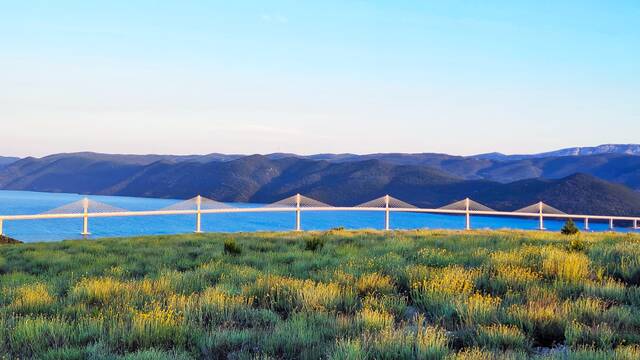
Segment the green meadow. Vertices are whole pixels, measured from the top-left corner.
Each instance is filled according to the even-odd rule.
[[[335,230],[330,232],[209,234],[0,245],[0,355],[7,359],[467,359],[640,359],[640,235],[606,233],[565,236],[557,233],[501,231],[488,232],[420,231],[385,232]]]

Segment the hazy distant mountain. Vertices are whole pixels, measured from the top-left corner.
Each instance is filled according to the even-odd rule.
[[[586,173],[605,180],[625,185],[635,190],[640,190],[640,156],[614,153],[608,153],[588,155],[554,156],[513,160],[493,160],[485,158],[454,156],[443,154],[424,153],[422,154],[380,154],[358,155],[344,155],[334,158],[323,156],[327,160],[335,162],[349,162],[375,159],[399,165],[411,165],[428,166],[441,171],[452,176],[470,180],[487,180],[505,183],[532,178],[559,179],[577,173]]]
[[[339,158],[323,157],[333,162],[351,162],[375,159],[399,165],[406,165],[427,166],[441,171],[452,176],[470,180],[487,180],[505,183],[521,180],[537,178],[558,179],[577,173],[586,173],[605,180],[625,185],[635,190],[640,190],[640,156],[634,155],[614,154],[581,155],[571,156],[556,156],[516,160],[495,160],[437,154],[423,153],[425,154],[380,154],[341,156]]]
[[[38,159],[44,162],[54,162],[60,159],[66,159],[71,157],[89,160],[93,162],[102,161],[107,161],[131,165],[147,165],[159,161],[177,162],[192,161],[202,162],[215,161],[227,161],[236,159],[245,156],[243,155],[223,154],[215,153],[204,155],[165,155],[151,154],[147,155],[127,154],[109,154],[90,152],[77,152],[75,153],[62,153],[49,155]],[[25,158],[28,159],[37,159],[35,158]]]
[[[0,169],[14,162],[19,160],[19,158],[13,157],[4,157],[0,156]]]
[[[495,153],[467,156],[457,156],[435,153],[380,153],[360,155],[347,153],[335,154],[298,155],[289,153],[276,153],[264,155],[268,159],[296,158],[314,160],[324,160],[332,162],[356,162],[368,160],[378,160],[398,165],[412,165],[427,166],[441,171],[452,176],[470,180],[488,180],[506,183],[521,180],[541,177],[551,179],[562,178],[579,172],[587,173],[606,180],[626,185],[636,190],[640,190],[640,145],[602,145],[594,147],[570,148],[545,153],[525,155],[506,155]],[[84,158],[96,161],[101,160],[133,165],[147,165],[159,161],[165,161],[173,163],[184,162],[193,162],[206,163],[212,161],[226,162],[239,159],[247,155],[213,153],[205,155],[121,155],[84,152],[85,153],[57,154],[48,156],[40,160],[51,161],[71,156]],[[15,162],[16,158],[10,158],[6,163]]]
[[[507,155],[496,152],[470,156],[479,159],[484,159],[501,161],[518,160],[537,158],[553,157],[572,156],[594,155],[601,154],[615,154],[636,155],[640,155],[640,144],[606,144],[593,147],[575,147],[562,149],[554,151],[534,154],[512,155]]]
[[[51,156],[40,159],[28,158],[17,161],[0,170],[0,188],[6,189],[173,198],[187,198],[200,194],[217,200],[270,203],[299,192],[335,205],[354,205],[388,193],[419,206],[437,207],[469,196],[497,209],[511,210],[542,200],[563,210],[584,213],[617,214],[640,214],[640,194],[620,185],[615,185],[586,174],[576,174],[556,180],[534,179],[512,182],[507,184],[480,179],[465,179],[439,169],[444,167],[470,169],[477,163],[446,155],[424,155],[421,161],[434,163],[438,166],[396,164],[388,160],[373,159],[357,161],[328,161],[296,157],[255,155],[207,162],[202,159],[166,158],[150,163],[150,157],[122,157],[81,153]],[[606,176],[611,169],[619,169],[622,156],[593,155],[602,161],[593,167],[594,159],[576,163],[575,157],[550,158],[546,160],[549,164],[530,163],[533,168],[542,167],[552,175],[589,166],[594,171]],[[509,168],[500,170],[506,175],[513,169]]]
[[[612,154],[552,157],[493,163],[490,167],[483,169],[477,173],[481,177],[503,182],[507,182],[522,179],[540,177],[550,179],[562,178],[577,173],[586,173],[602,179],[626,185],[635,190],[640,190],[640,156]]]

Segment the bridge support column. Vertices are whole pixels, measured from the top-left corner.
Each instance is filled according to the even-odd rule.
[[[3,234],[3,220],[4,219],[0,218],[0,236],[4,235]]]
[[[201,228],[201,217],[202,215],[201,210],[202,198],[199,194],[196,198],[196,209],[197,207],[196,216],[196,226],[195,233],[202,233]]]
[[[471,199],[467,198],[465,200],[465,230],[471,230],[470,217],[470,200]]]
[[[83,230],[81,234],[81,235],[86,236],[90,235],[88,225],[88,217],[89,203],[89,199],[84,197],[83,202]]]
[[[614,229],[614,221],[612,217],[609,221],[609,229],[612,230]]]
[[[539,230],[545,230],[544,226],[543,209],[543,203],[541,200],[538,205],[539,209]]]
[[[587,216],[584,220],[584,228],[585,230],[589,230],[589,219]]]
[[[386,195],[385,198],[385,226],[384,230],[387,231],[391,230],[390,229],[390,219],[389,200],[389,195]]]
[[[636,218],[633,223],[633,225],[634,229],[638,229],[638,221]]]
[[[296,197],[296,224],[295,231],[301,231],[301,214],[300,205],[301,199],[300,194],[297,194]]]

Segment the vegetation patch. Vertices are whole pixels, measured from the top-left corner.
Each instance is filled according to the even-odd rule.
[[[242,252],[242,248],[236,243],[235,239],[226,239],[224,242],[224,251],[226,254],[233,255],[240,255]]]
[[[385,359],[640,359],[640,236],[632,234],[583,234],[568,236],[542,232],[495,231],[491,232],[420,231],[390,232],[336,230],[332,232],[215,234],[72,241],[0,247],[0,354],[8,359]]]
[[[314,237],[305,238],[305,249],[311,251],[317,251],[322,250],[325,244],[325,239],[324,237],[316,236],[312,236]]]
[[[565,235],[574,235],[579,233],[579,230],[575,223],[572,219],[568,219],[563,226],[561,230],[561,233]]]

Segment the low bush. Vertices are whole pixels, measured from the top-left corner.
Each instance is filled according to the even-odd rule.
[[[312,236],[314,237],[306,238],[305,241],[305,250],[312,251],[321,251],[325,244],[325,238],[318,236]]]
[[[129,347],[136,348],[171,347],[179,347],[183,345],[187,338],[187,329],[183,325],[184,315],[171,305],[165,306],[157,303],[151,305],[148,310],[135,310],[132,315],[131,332],[129,342]]]
[[[549,277],[555,278],[561,281],[576,282],[586,279],[589,274],[590,259],[586,255],[579,253],[570,253],[554,248],[545,248],[543,253],[544,257],[542,265],[542,272]]]
[[[255,305],[267,308],[281,314],[286,317],[295,312],[304,310],[311,311],[333,311],[346,310],[354,305],[355,299],[353,294],[350,289],[341,287],[337,284],[333,283],[321,283],[310,280],[302,280],[285,277],[268,276],[259,278],[252,284],[245,287],[244,294],[253,301]]]
[[[535,345],[549,347],[564,343],[565,337],[565,329],[567,321],[562,312],[562,309],[556,301],[542,300],[530,302],[524,305],[515,304],[510,306],[506,311],[506,323],[514,324],[528,334],[534,341]]]
[[[435,268],[427,269],[421,280],[416,279],[412,286],[411,293],[411,298],[413,302],[418,308],[426,313],[433,321],[441,321],[456,322],[459,316],[458,311],[457,302],[466,298],[473,293],[475,282],[480,273],[478,270],[470,270],[457,266],[452,266],[444,268]]]
[[[510,349],[525,350],[529,347],[527,337],[518,327],[499,324],[494,325],[481,326],[477,329],[476,342],[478,346],[494,350],[503,350]]]
[[[358,313],[358,319],[362,324],[364,331],[369,332],[378,332],[393,327],[394,321],[393,315],[383,310],[376,310],[366,307]]]
[[[391,313],[397,319],[401,319],[405,317],[408,307],[407,302],[407,298],[403,296],[395,295],[383,295],[381,296],[367,296],[362,299],[362,307],[370,309],[387,312]]]
[[[502,293],[511,290],[522,291],[541,280],[542,276],[538,273],[531,269],[526,267],[510,265],[501,265],[496,268],[494,276],[490,280],[492,283],[492,287]]]
[[[366,358],[377,359],[442,359],[449,354],[450,350],[448,347],[449,339],[445,331],[440,328],[423,325],[421,320],[415,328],[408,327],[397,329],[388,329],[380,333],[369,336],[365,336],[364,346],[368,355]]]
[[[488,295],[483,295],[479,293],[475,293],[470,296],[458,299],[455,303],[456,311],[457,315],[464,324],[471,326],[478,324],[489,324],[498,321],[498,310],[502,299]]]
[[[361,341],[357,339],[356,340],[348,339],[339,339],[336,343],[334,348],[329,358],[332,360],[361,360],[366,358],[366,354],[363,349]]]
[[[375,295],[389,294],[393,293],[395,289],[392,279],[388,276],[377,273],[371,273],[369,274],[365,274],[360,277],[355,284],[359,294],[363,296],[369,294],[377,294]]]
[[[597,260],[602,267],[606,274],[616,279],[619,279],[629,285],[640,286],[640,241],[634,237],[625,241],[621,241],[614,243],[598,244],[590,248],[589,255]]]
[[[565,334],[566,341],[568,345],[574,348],[578,348],[587,347],[601,349],[611,349],[615,344],[614,342],[615,336],[610,327],[606,324],[597,324],[592,326],[588,326],[574,321],[567,328]]]
[[[234,255],[240,255],[242,252],[242,248],[236,243],[235,239],[225,239],[224,244],[224,252],[225,254]]]
[[[32,285],[24,285],[18,288],[16,291],[11,307],[14,311],[24,313],[35,313],[44,312],[50,309],[54,305],[55,301],[54,297],[51,295],[47,286],[41,283],[37,283]]]
[[[579,252],[585,251],[587,247],[587,245],[585,241],[580,237],[573,237],[570,241],[568,245],[569,250]]]

